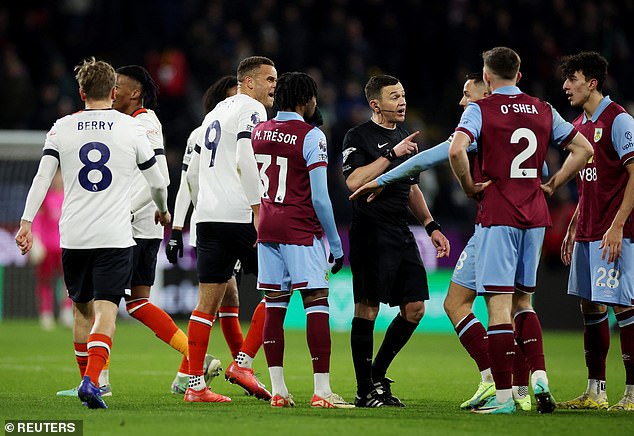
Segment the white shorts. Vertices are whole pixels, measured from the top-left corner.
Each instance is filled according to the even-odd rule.
[[[634,245],[630,239],[623,239],[621,253],[618,259],[613,263],[608,263],[607,256],[605,260],[601,259],[603,249],[598,249],[602,241],[582,242],[575,242],[572,257],[568,286],[568,294],[577,296],[593,302],[611,305],[634,306]]]

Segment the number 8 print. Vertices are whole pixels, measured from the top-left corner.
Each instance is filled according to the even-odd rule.
[[[103,191],[109,187],[112,181],[112,172],[104,165],[109,161],[110,155],[110,151],[105,144],[98,142],[90,142],[83,145],[79,151],[79,159],[84,165],[79,172],[78,179],[81,186],[88,191],[93,192]],[[91,160],[91,151],[97,150],[100,154],[99,160]],[[89,180],[95,178],[94,171],[101,174],[100,180],[96,182]]]

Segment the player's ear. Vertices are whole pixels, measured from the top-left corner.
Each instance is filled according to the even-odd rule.
[[[116,87],[113,87],[111,90],[110,98],[111,100],[115,100],[116,98]]]
[[[518,82],[520,81],[522,77],[522,73],[519,71],[518,71],[516,79],[516,83],[520,83]]]
[[[373,99],[373,100],[370,101],[370,106],[373,112],[379,113],[380,111],[380,109],[377,101]]]
[[[82,101],[85,101],[86,100],[86,96],[85,93],[82,88],[79,88],[79,94]]]

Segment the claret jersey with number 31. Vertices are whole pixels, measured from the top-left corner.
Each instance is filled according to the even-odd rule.
[[[130,188],[133,175],[137,167],[142,170],[150,167],[156,160],[144,127],[132,117],[112,109],[84,110],[57,120],[47,135],[43,153],[58,158],[64,185],[64,200],[60,222],[60,242],[62,248],[77,249],[100,248],[123,248],[135,245],[130,220]]]

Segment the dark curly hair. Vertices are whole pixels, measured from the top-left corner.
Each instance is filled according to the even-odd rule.
[[[142,88],[141,95],[143,106],[146,108],[154,110],[157,106],[157,98],[159,91],[158,87],[148,72],[144,67],[137,65],[120,66],[116,71],[116,73],[130,77],[140,83]]]

